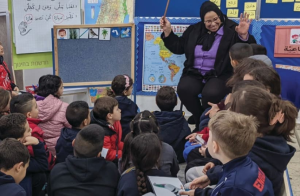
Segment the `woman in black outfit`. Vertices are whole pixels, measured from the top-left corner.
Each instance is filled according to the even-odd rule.
[[[252,20],[249,20],[249,14],[241,15],[239,25],[226,17],[215,4],[209,1],[205,1],[201,6],[200,11],[201,22],[195,24],[188,27],[180,38],[172,32],[171,25],[167,18],[163,17],[159,20],[163,32],[161,36],[166,47],[175,54],[185,54],[186,58],[182,75],[177,88],[179,97],[185,106],[193,115],[196,125],[195,131],[198,131],[200,117],[204,109],[209,107],[208,102],[217,103],[229,93],[229,89],[225,85],[226,81],[233,74],[233,69],[230,62],[229,51],[230,47],[237,42],[252,43],[256,43],[254,37],[248,33],[249,27]],[[198,96],[201,92],[202,96],[202,107]]]

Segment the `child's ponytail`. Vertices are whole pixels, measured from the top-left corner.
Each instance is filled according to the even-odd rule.
[[[115,77],[112,82],[111,87],[111,88],[107,93],[108,96],[114,96],[112,97],[121,96],[127,96],[124,93],[129,90],[132,86],[133,85],[133,81],[131,77],[127,75],[123,74],[125,75],[119,75],[115,76]]]
[[[289,101],[282,100],[275,98],[273,99],[269,112],[269,122],[271,126],[276,125],[274,129],[273,134],[277,135],[282,136],[288,141],[291,141],[291,137],[293,134],[293,129],[295,128],[296,124],[296,119],[298,115],[298,111],[296,107]]]
[[[113,88],[109,88],[108,90],[107,88],[107,96],[114,97],[116,96],[113,90],[111,89]]]
[[[146,184],[146,178],[143,171],[142,171],[138,168],[136,168],[136,173],[137,183],[139,194],[142,195],[146,194],[148,192]]]

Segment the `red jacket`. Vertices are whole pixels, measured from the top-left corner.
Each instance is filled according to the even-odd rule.
[[[5,61],[4,60],[2,65],[0,65],[0,86],[4,88],[6,90],[13,90],[11,86],[11,83],[13,83],[13,80],[12,82],[10,78],[9,75],[10,77],[10,72],[7,65]],[[5,65],[5,69],[4,67]]]
[[[43,135],[44,134],[43,130],[37,125],[42,121],[38,119],[28,118],[27,119],[27,120],[32,131],[31,135],[36,138],[40,141],[44,143],[44,146],[48,160],[49,170],[50,170],[54,167],[56,159],[51,153],[48,149],[48,148],[44,140]],[[34,153],[32,147],[33,146],[27,146],[28,149],[31,156],[34,157]]]
[[[102,152],[102,156],[107,160],[111,161],[115,161],[122,157],[122,152],[124,143],[121,141],[122,135],[122,128],[120,122],[120,121],[115,122],[113,126],[112,126],[107,122],[103,120],[94,118],[93,111],[91,113],[91,123],[93,124],[97,124],[104,128],[105,132],[104,143]]]
[[[209,136],[209,129],[210,128],[206,127],[201,131],[196,133],[200,134],[204,134],[202,136],[202,139],[206,141],[207,143]]]

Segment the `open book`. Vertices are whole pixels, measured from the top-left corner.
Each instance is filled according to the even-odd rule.
[[[184,190],[183,186],[181,182],[178,178],[170,177],[162,177],[152,176],[148,176],[149,181],[151,184],[154,192],[156,196],[178,196],[180,195],[179,192]]]

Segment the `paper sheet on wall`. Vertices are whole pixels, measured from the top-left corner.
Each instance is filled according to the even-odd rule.
[[[256,2],[252,3],[254,2],[245,2],[244,6],[244,10],[247,11],[251,10],[249,11],[255,11],[257,8]]]
[[[277,4],[278,2],[278,0],[266,0],[266,3],[270,3]]]
[[[294,11],[295,11],[299,12],[300,10],[300,3],[295,3],[294,6]]]
[[[51,28],[53,28],[53,25],[76,25],[81,24],[80,0],[13,0],[13,13],[16,49],[17,54],[31,53],[46,52],[52,51],[51,34]]]
[[[227,16],[231,18],[238,18],[239,13],[239,9],[227,9]]]
[[[219,7],[221,6],[221,0],[209,0],[214,3]]]

